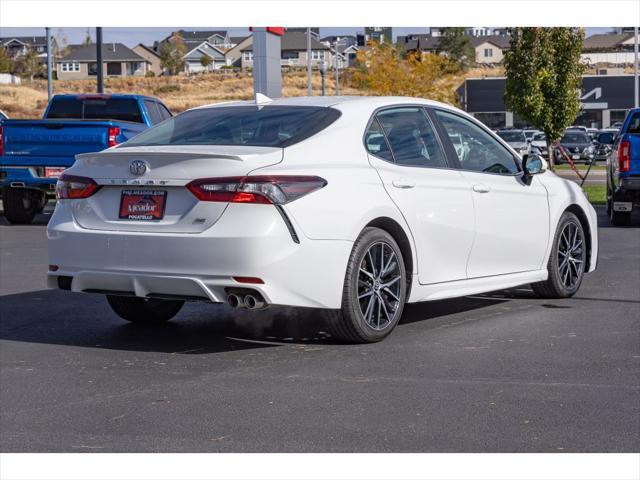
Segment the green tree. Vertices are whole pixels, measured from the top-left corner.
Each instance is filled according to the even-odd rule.
[[[183,71],[185,64],[184,56],[186,53],[186,47],[183,38],[179,32],[174,32],[170,39],[162,43],[159,50],[159,54],[162,68],[167,70],[172,75],[176,75]]]
[[[31,47],[27,48],[27,52],[20,56],[18,62],[18,70],[21,75],[28,77],[32,81],[35,76],[43,72],[43,64],[41,63],[37,53],[35,49]]]
[[[441,52],[446,53],[447,56],[458,64],[463,71],[475,63],[475,50],[468,37],[465,33],[463,27],[450,27],[442,29],[442,36],[439,42],[439,48]]]
[[[212,58],[206,55],[203,55],[200,59],[200,60],[201,65],[206,69],[204,70],[209,70],[209,68],[213,61]]]
[[[10,56],[9,56],[4,48],[0,47],[0,73],[12,73],[14,67],[13,62]]]
[[[584,37],[584,30],[576,28],[527,27],[510,29],[510,48],[505,54],[504,62],[506,74],[506,82],[504,100],[507,107],[531,125],[545,132],[548,148],[550,169],[554,168],[553,148],[560,140],[566,128],[572,124],[581,111],[580,92],[585,65],[580,60]]]

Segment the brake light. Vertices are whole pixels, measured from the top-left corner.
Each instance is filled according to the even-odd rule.
[[[108,139],[107,143],[109,148],[114,146],[118,144],[118,140],[117,138],[120,133],[120,128],[118,127],[113,127],[113,126],[108,128]]]
[[[56,184],[56,199],[80,199],[87,198],[94,194],[100,187],[92,178],[63,174],[59,178]]]
[[[209,178],[194,180],[186,186],[200,201],[264,204],[285,204],[324,187],[328,182],[322,178],[315,176],[256,176]]]
[[[622,172],[627,172],[630,170],[631,148],[629,140],[622,140],[619,145],[618,153],[619,171]]]
[[[4,155],[4,145],[3,132],[3,128],[4,127],[0,126],[0,155]]]

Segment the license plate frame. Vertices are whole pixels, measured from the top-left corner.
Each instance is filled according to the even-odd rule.
[[[123,189],[120,194],[120,204],[118,213],[119,219],[123,220],[138,221],[158,221],[163,220],[167,201],[167,190],[128,189]],[[130,208],[137,205],[137,208]]]
[[[631,212],[633,209],[633,203],[631,202],[613,202],[613,210],[617,212]]]
[[[59,178],[64,171],[68,167],[45,167],[44,170],[44,174],[45,178],[52,178],[56,179]]]

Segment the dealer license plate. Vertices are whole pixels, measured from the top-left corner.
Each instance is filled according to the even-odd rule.
[[[159,220],[163,218],[167,195],[167,191],[155,190],[135,190],[122,190],[119,214],[119,219],[138,220]]]

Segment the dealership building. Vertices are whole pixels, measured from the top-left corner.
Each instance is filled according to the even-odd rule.
[[[583,110],[573,124],[596,128],[605,128],[623,121],[629,109],[634,108],[634,75],[584,75],[581,96]],[[503,100],[505,85],[505,77],[488,77],[482,78],[467,79],[458,91],[462,108],[473,115],[491,128],[513,127],[520,128],[527,126],[525,122],[512,112],[507,111]]]

